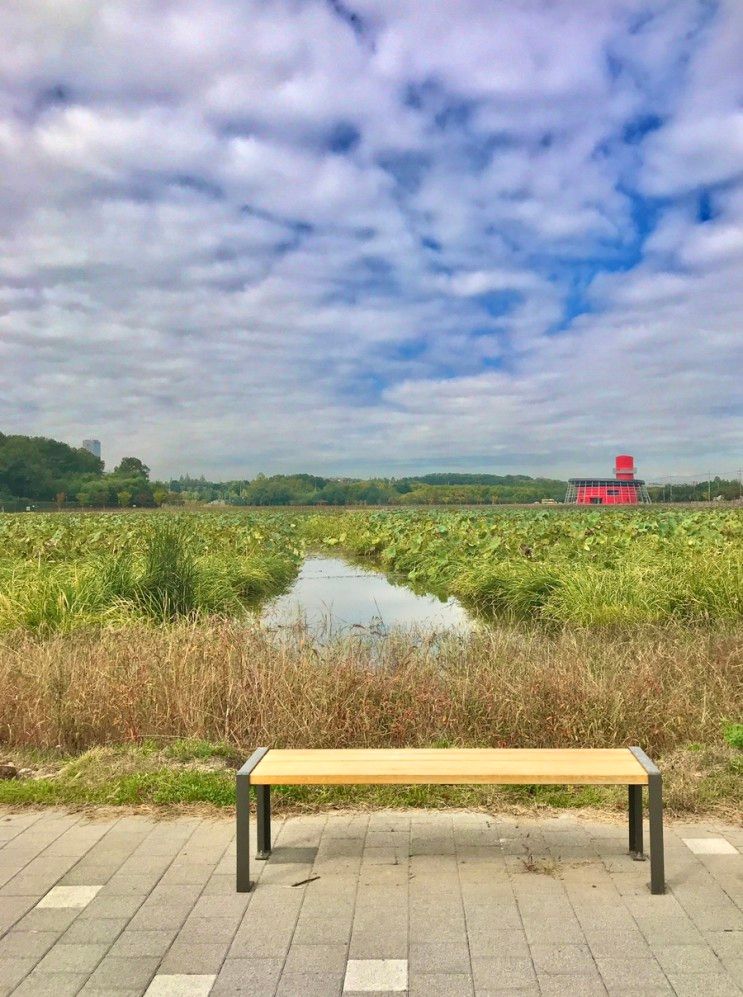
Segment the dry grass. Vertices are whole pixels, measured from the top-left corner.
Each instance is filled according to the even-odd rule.
[[[659,756],[693,742],[706,746],[720,744],[723,723],[743,716],[743,629],[648,628],[620,634],[570,630],[554,633],[521,627],[494,628],[471,636],[414,642],[409,635],[394,635],[375,653],[362,645],[339,642],[325,648],[277,646],[264,630],[234,624],[202,623],[158,628],[140,627],[57,636],[43,641],[17,634],[0,645],[0,744],[77,752],[98,745],[138,742],[148,737],[194,737],[247,749],[259,744],[324,747],[425,745],[558,746],[611,746],[638,743]]]

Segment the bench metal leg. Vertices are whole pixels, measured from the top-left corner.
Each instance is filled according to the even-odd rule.
[[[251,773],[268,752],[267,746],[256,749],[236,775],[236,890],[241,893],[249,892],[252,887],[250,876],[249,839]],[[270,824],[267,838],[264,831],[264,841],[268,840],[268,846],[270,850]],[[259,843],[261,833],[259,819]],[[268,812],[265,807],[263,813]]]
[[[271,853],[271,814],[270,785],[257,785],[256,789],[257,803],[257,848],[256,859],[265,860],[269,858]]]
[[[629,851],[635,859],[640,860],[644,859],[643,830],[642,791],[642,785],[628,785],[629,843]]]
[[[665,894],[663,825],[662,777],[658,768],[641,748],[632,745],[629,750],[639,762],[648,775],[649,819],[651,879],[651,893],[655,895]]]
[[[651,893],[656,895],[665,894],[664,857],[662,787],[662,775],[657,769],[654,773],[649,774],[648,788],[649,794],[649,823],[651,874]]]
[[[249,843],[250,791],[250,775],[238,773],[236,779],[236,889],[239,894],[251,891],[250,872]]]

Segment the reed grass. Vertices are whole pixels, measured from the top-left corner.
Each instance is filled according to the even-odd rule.
[[[743,630],[738,624],[714,629],[668,626],[601,633],[574,628],[551,632],[537,627],[497,626],[470,634],[413,639],[409,633],[397,632],[372,648],[360,641],[337,639],[319,650],[309,642],[279,644],[262,628],[207,618],[154,627],[133,624],[115,629],[53,635],[45,640],[19,632],[0,640],[0,744],[76,750],[155,737],[197,737],[246,749],[259,744],[323,747],[431,745],[496,746],[612,746],[636,743],[657,754],[693,743],[720,744],[724,725],[743,717]]]

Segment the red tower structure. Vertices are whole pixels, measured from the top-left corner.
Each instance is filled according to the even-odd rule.
[[[615,478],[570,478],[565,499],[565,504],[605,505],[626,504],[633,505],[651,503],[645,481],[635,478],[635,469],[633,457],[625,454],[616,456],[614,470]]]

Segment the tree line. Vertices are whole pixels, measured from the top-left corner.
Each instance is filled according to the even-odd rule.
[[[546,499],[562,500],[567,483],[549,479],[534,479],[524,476],[506,476],[463,474],[433,475],[397,478],[351,479],[326,478],[307,474],[265,476],[260,473],[255,479],[218,482],[187,476],[169,482],[170,493],[179,495],[184,501],[217,502],[240,506],[256,506],[435,505],[492,504],[508,502],[534,502]]]
[[[88,507],[129,506],[154,506],[168,494],[167,487],[149,480],[149,469],[138,457],[125,457],[112,472],[104,473],[104,461],[82,448],[76,448],[52,439],[0,434],[0,508],[16,509],[37,504],[53,504],[60,508],[69,505]]]
[[[40,503],[48,506],[113,507],[150,507],[167,504],[220,503],[237,506],[454,505],[524,504],[565,499],[566,481],[525,476],[464,473],[437,473],[396,478],[330,478],[307,474],[277,475],[219,482],[185,475],[169,481],[150,480],[150,469],[137,457],[126,457],[110,472],[105,472],[103,461],[87,451],[49,438],[0,434],[0,508],[16,509]],[[729,500],[741,497],[740,481],[715,478],[710,483],[649,487],[652,501],[692,502],[718,498]]]

